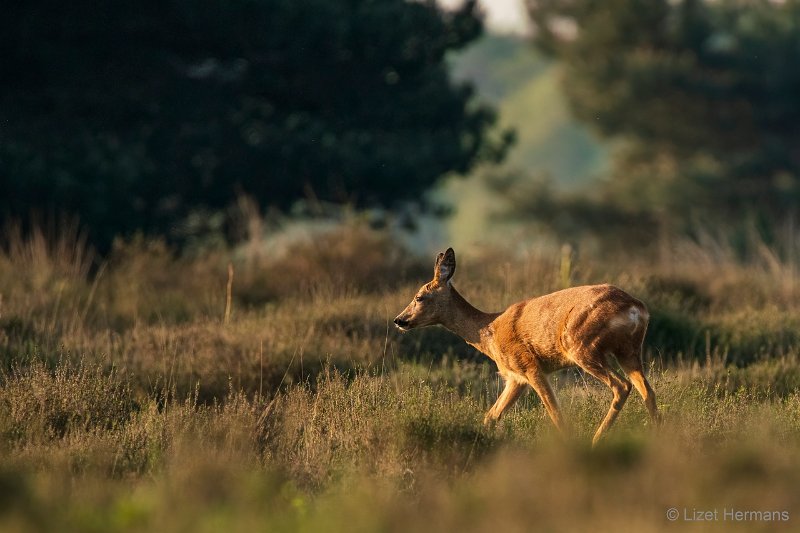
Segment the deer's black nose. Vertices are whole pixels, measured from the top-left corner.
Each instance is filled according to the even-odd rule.
[[[397,326],[402,327],[407,327],[408,325],[408,321],[398,316],[394,320],[394,322]]]

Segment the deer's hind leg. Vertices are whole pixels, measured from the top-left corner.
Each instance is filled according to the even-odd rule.
[[[573,360],[584,370],[612,389],[613,397],[609,410],[596,431],[591,444],[595,446],[603,434],[612,426],[628,397],[632,387],[631,382],[627,379],[620,376],[608,363],[604,354],[598,359],[594,353],[581,353],[573,356]]]
[[[643,399],[651,419],[654,424],[659,424],[661,421],[661,417],[658,411],[656,403],[656,396],[654,391],[645,376],[642,364],[640,350],[639,352],[628,354],[627,356],[617,357],[618,362]]]

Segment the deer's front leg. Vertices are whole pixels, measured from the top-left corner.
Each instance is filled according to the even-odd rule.
[[[557,399],[545,374],[539,368],[533,368],[527,372],[526,376],[530,384],[539,396],[549,416],[559,432],[563,436],[568,433],[567,428],[562,418]]]
[[[505,410],[514,404],[523,390],[526,384],[518,381],[512,378],[505,377],[505,387],[495,403],[486,414],[483,421],[484,425],[488,425],[499,419]]]

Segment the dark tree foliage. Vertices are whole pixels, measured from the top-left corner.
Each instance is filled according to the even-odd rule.
[[[766,0],[704,2],[697,0],[529,0],[529,11],[537,29],[536,44],[564,62],[564,89],[575,115],[606,137],[620,141],[613,178],[605,192],[622,204],[659,211],[679,219],[706,215],[730,222],[747,214],[778,219],[795,211],[800,195],[800,5],[796,0],[779,3]]]
[[[124,0],[113,2],[32,0],[5,5],[0,23],[0,190],[0,208],[4,214],[25,217],[31,210],[75,213],[90,227],[97,242],[106,243],[117,233],[139,229],[162,233],[194,207],[221,208],[241,193],[254,195],[261,203],[285,208],[302,196],[328,201],[386,205],[416,197],[446,172],[466,173],[477,161],[501,158],[507,141],[489,133],[496,117],[490,109],[475,102],[471,87],[450,83],[444,60],[447,52],[464,46],[478,36],[483,28],[473,1],[456,12],[442,12],[431,2],[396,0]]]

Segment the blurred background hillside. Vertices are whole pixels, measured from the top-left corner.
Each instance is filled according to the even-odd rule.
[[[515,131],[515,141],[501,164],[473,172],[465,179],[449,179],[437,192],[455,208],[447,224],[451,241],[457,248],[476,247],[490,243],[532,240],[532,234],[524,235],[532,221],[522,221],[512,216],[514,210],[507,197],[492,184],[498,181],[508,188],[515,182],[522,181],[534,186],[549,183],[559,190],[573,192],[590,189],[595,179],[600,178],[608,169],[608,146],[572,117],[561,90],[559,65],[536,50],[525,35],[490,33],[451,59],[451,70],[454,79],[468,81],[475,85],[480,96],[495,106],[499,114],[499,124]]]

